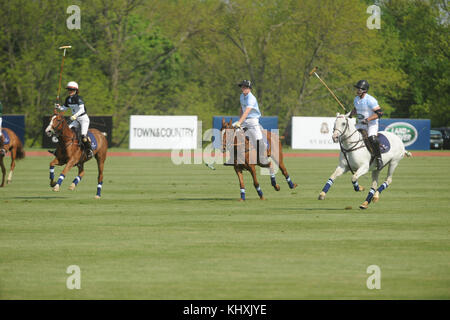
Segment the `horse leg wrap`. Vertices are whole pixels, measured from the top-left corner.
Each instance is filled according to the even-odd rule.
[[[389,186],[387,182],[385,182],[376,190],[380,193],[385,189],[389,187],[387,186]]]
[[[82,178],[79,176],[78,176],[73,180],[73,184],[75,184],[75,186],[80,182]]]
[[[49,173],[50,171],[50,175],[49,177],[52,182],[54,179],[54,175],[55,169],[54,169],[55,167],[54,166],[50,166]]]
[[[287,175],[286,180],[290,188],[293,189],[294,187],[294,185],[289,176],[288,177]]]
[[[59,184],[60,186],[65,178],[65,175],[62,174],[61,173],[57,182],[58,186]]]
[[[271,179],[270,177],[271,181],[271,185],[274,187],[275,187],[277,183],[276,184],[276,180],[275,175],[271,175]]]
[[[358,181],[353,181],[355,182],[352,181],[353,186],[355,191],[360,191],[360,187],[359,186]]]
[[[240,195],[242,200],[245,200],[245,189],[240,189]]]
[[[330,188],[333,184],[333,180],[331,178],[329,179],[328,180],[322,190],[322,192],[327,193]]]
[[[101,195],[102,186],[102,182],[100,182],[97,187],[97,196],[100,197]]]
[[[263,197],[263,193],[259,185],[256,189],[259,196],[261,199]]]
[[[371,188],[367,197],[365,201],[367,201],[369,203],[371,202],[375,192],[375,189],[373,188]]]

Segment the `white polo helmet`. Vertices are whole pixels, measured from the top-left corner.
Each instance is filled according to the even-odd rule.
[[[68,82],[68,83],[66,87],[66,89],[74,89],[78,90],[79,88],[78,89],[78,84],[76,82],[72,81]]]

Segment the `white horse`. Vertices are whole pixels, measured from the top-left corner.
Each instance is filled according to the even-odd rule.
[[[334,172],[330,177],[319,195],[319,200],[324,200],[327,192],[336,178],[350,170],[353,174],[352,179],[352,183],[355,191],[364,191],[364,187],[358,185],[358,178],[370,171],[372,172],[372,184],[371,189],[366,199],[360,206],[361,209],[367,209],[369,204],[372,200],[376,203],[379,199],[380,193],[391,184],[393,174],[400,161],[405,155],[411,157],[411,153],[405,150],[404,145],[400,137],[390,132],[384,131],[380,131],[388,140],[390,144],[390,150],[382,155],[382,159],[384,166],[388,165],[388,171],[386,179],[382,185],[378,188],[378,178],[381,170],[377,170],[376,161],[371,161],[372,157],[364,142],[361,132],[356,129],[354,119],[349,118],[349,114],[343,115],[337,114],[332,136],[334,143],[339,142],[341,149],[338,166]]]

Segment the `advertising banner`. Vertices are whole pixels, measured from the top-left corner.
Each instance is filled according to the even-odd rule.
[[[332,149],[339,150],[339,144],[332,141],[332,133],[335,121],[335,117],[292,117],[292,149],[313,149],[330,150]],[[379,131],[389,131],[394,133],[402,139],[406,149],[415,150],[429,150],[430,146],[430,119],[387,119],[381,118],[379,121]],[[353,117],[350,121],[356,121]]]
[[[130,120],[129,149],[195,149],[197,146],[197,116],[159,116],[131,115]]]

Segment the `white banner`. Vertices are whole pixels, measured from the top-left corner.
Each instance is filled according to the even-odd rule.
[[[292,137],[291,141],[293,149],[311,149],[340,150],[339,143],[333,143],[332,138],[334,124],[336,117],[292,117]]]
[[[197,116],[149,116],[131,115],[130,120],[129,149],[195,149],[197,146]]]

